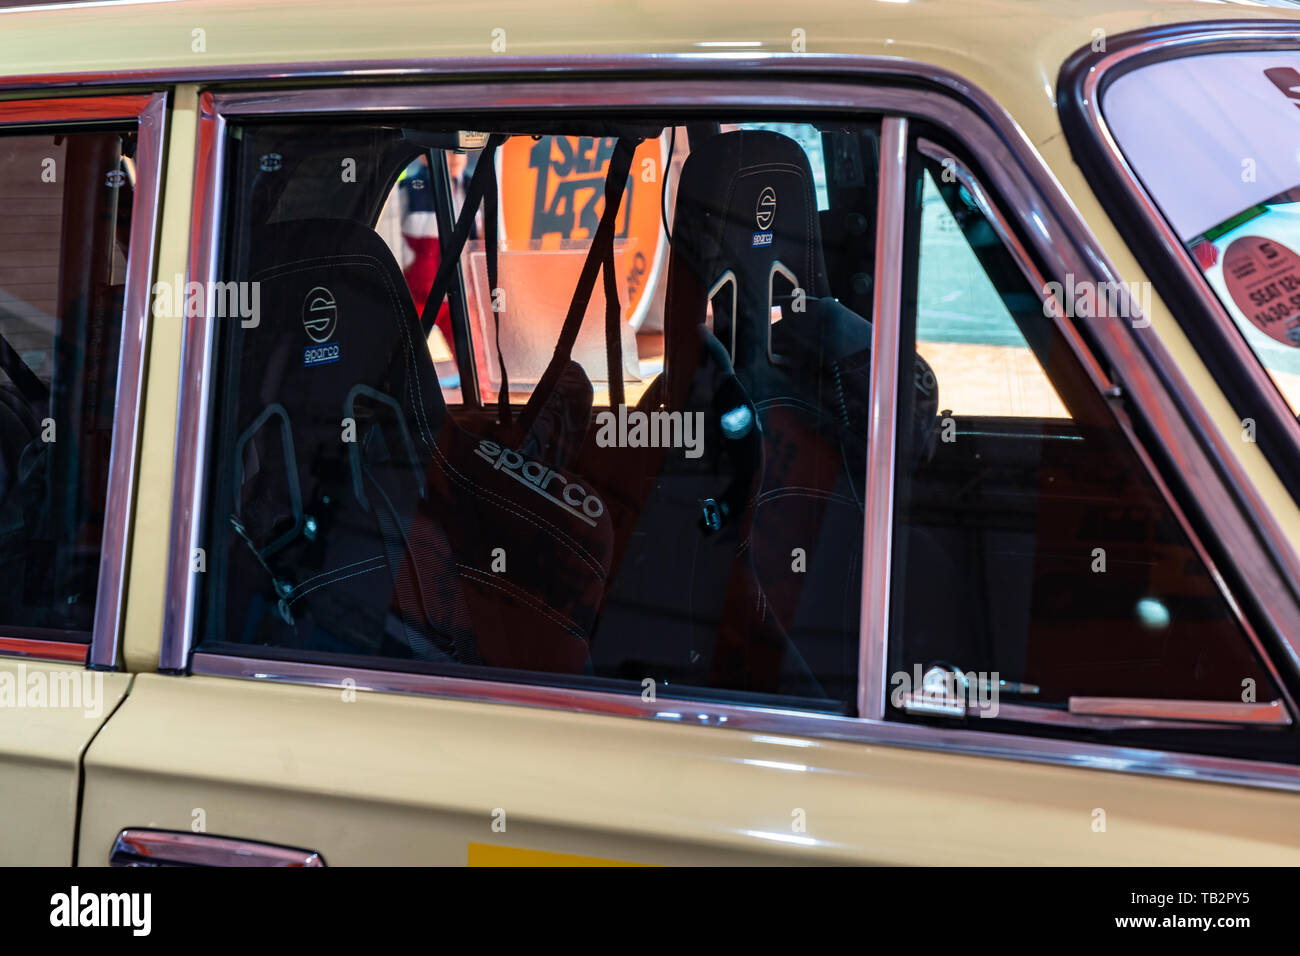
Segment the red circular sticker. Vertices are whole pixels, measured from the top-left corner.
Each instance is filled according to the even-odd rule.
[[[1233,301],[1256,327],[1277,341],[1293,347],[1300,347],[1300,255],[1275,240],[1246,235],[1233,241],[1224,253],[1223,272],[1227,289]]]

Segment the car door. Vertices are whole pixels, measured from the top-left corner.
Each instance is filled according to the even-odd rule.
[[[124,697],[130,678],[116,669],[126,538],[132,506],[136,422],[165,98],[147,93],[118,96],[12,99],[0,105],[0,214],[5,224],[0,240],[0,515],[0,580],[0,799],[7,809],[0,827],[0,860],[8,864],[66,865],[73,863],[82,759],[90,742]]]
[[[170,488],[140,489],[173,501],[171,541],[137,541],[132,561],[169,572],[158,673],[142,673],[87,755],[79,863],[219,859],[231,852],[273,863],[718,862],[1175,862],[1295,858],[1293,709],[1266,644],[1241,617],[1139,440],[1115,417],[1095,356],[1070,324],[1023,328],[1027,307],[1048,318],[1046,281],[1025,282],[1026,247],[1081,225],[1035,205],[1049,184],[960,100],[893,87],[732,80],[639,82],[612,76],[599,89],[565,80],[528,88],[529,117],[502,108],[526,92],[507,83],[201,93],[197,140],[172,143],[173,162],[192,152],[196,179],[189,276],[205,294],[185,320],[175,474]],[[448,153],[473,154],[463,208],[434,207],[452,297],[443,354],[424,354],[441,300],[417,294],[405,244],[383,238],[394,200],[403,243],[432,232],[393,188],[427,174],[430,191],[455,194]],[[631,224],[646,195],[671,208],[661,333],[584,299],[636,255]],[[509,166],[524,164],[539,213],[572,215],[576,233],[522,235],[491,210],[511,207]],[[1012,347],[989,367],[1038,394],[1027,406],[959,379],[979,355],[934,346]],[[701,415],[704,443],[639,444],[633,414]],[[571,301],[529,295],[562,274],[585,291]],[[1228,699],[1227,679],[1255,681],[1255,700]],[[1123,629],[1134,640],[1095,648],[1085,637]],[[1077,585],[1102,549],[1109,577]],[[816,158],[785,125],[796,125],[824,148]],[[510,441],[507,420],[546,424]],[[1082,459],[1047,443],[1088,442]],[[973,169],[1000,172],[986,193]]]

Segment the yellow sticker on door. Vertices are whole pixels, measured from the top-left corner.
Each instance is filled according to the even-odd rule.
[[[497,845],[492,845],[469,842],[467,864],[474,867],[620,867],[647,865],[628,861]]]

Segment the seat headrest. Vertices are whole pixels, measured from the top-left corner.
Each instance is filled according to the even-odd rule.
[[[238,428],[247,494],[258,496],[281,521],[294,497],[312,500],[320,449],[327,446],[326,458],[337,456],[345,409],[355,409],[358,422],[368,411],[382,416],[398,433],[436,435],[446,413],[427,347],[399,266],[383,240],[372,229],[357,221],[320,219],[276,222],[253,233],[247,275],[257,288],[257,325],[241,330]],[[285,487],[260,488],[250,471],[250,459],[266,454],[296,459],[298,489],[270,470],[261,478]],[[250,514],[249,536],[263,544],[271,527],[260,527]],[[292,450],[283,446],[281,435],[291,423]],[[354,394],[357,383],[366,383],[365,394]]]
[[[430,378],[435,375],[417,315],[400,269],[389,247],[372,229],[357,221],[316,219],[273,223],[252,236],[249,278],[259,285],[260,306],[259,325],[244,332],[245,345],[265,354],[262,362],[274,376],[261,384],[259,399],[271,402],[273,394],[299,405],[313,404],[330,392],[331,414],[354,383],[364,382],[390,395],[405,396],[407,379],[421,372]],[[437,392],[423,395],[425,404],[439,404]],[[247,381],[240,390],[248,393]]]
[[[670,358],[675,342],[690,339],[681,326],[702,323],[710,291],[735,279],[734,361],[739,369],[767,352],[775,276],[784,273],[784,283],[800,288],[809,299],[830,295],[822,249],[815,182],[804,150],[791,138],[774,132],[741,130],[718,135],[693,148],[682,169],[677,194],[665,320]],[[714,328],[725,345],[732,348],[731,316],[725,307],[714,311]]]

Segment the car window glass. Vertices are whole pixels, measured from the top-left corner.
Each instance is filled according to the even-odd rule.
[[[1069,416],[964,236],[928,172],[924,176],[921,229],[925,238],[920,249],[916,336],[919,350],[943,385],[943,407],[961,415],[1055,417]]]
[[[823,165],[824,209],[806,147],[785,133],[695,118],[465,117],[458,125],[402,118],[403,125],[248,123],[231,136],[223,279],[257,285],[261,321],[219,323],[200,649],[508,680],[532,680],[655,696],[761,700],[841,713],[855,706],[870,346],[869,282],[874,254],[876,125],[838,121],[820,129],[839,158],[834,175]],[[444,171],[461,209],[447,208]],[[444,307],[439,271],[454,294]]]
[[[891,714],[902,719],[949,719],[926,716],[922,692],[928,674],[941,686],[947,673],[965,675],[968,698],[981,691],[998,703],[986,721],[960,708],[956,715],[983,730],[1055,721],[1052,734],[1100,734],[1086,725],[1100,698],[1120,714],[1135,701],[1178,700],[1223,705],[1277,700],[1278,694],[1251,642],[1100,394],[1087,377],[970,190],[936,161],[917,159],[911,215],[920,223],[905,293],[905,342],[926,324],[926,305],[951,297],[953,326],[988,324],[985,337],[1024,341],[1021,351],[1051,383],[1064,414],[1046,405],[1014,413],[972,402],[970,410],[947,413],[929,441],[917,427],[907,387],[902,390],[895,521]],[[1215,734],[1213,725],[1198,737],[1179,730],[1133,729],[1139,742],[1238,753],[1245,747],[1233,726]],[[1016,366],[991,362],[983,369],[989,386],[1015,392]],[[971,278],[962,268],[926,265],[929,258],[978,264],[980,297],[970,296]],[[1263,751],[1286,750],[1288,733],[1261,731]],[[925,209],[937,193],[948,215],[939,218]],[[939,406],[947,406],[945,374],[936,373]],[[906,358],[901,379],[909,384],[916,373]],[[956,258],[954,241],[966,249]]]
[[[94,613],[112,436],[134,174],[135,135],[113,131],[0,136],[0,373],[0,630],[7,636],[89,642]]]

